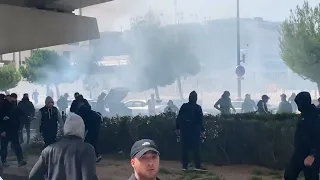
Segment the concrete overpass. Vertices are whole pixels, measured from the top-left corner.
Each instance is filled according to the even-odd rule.
[[[10,53],[44,47],[66,44],[93,39],[99,38],[98,24],[95,18],[74,15],[72,12],[77,9],[93,5],[107,2],[112,0],[0,0],[0,54]]]

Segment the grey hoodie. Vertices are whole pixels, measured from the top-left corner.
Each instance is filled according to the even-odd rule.
[[[64,132],[64,138],[60,141],[48,146],[42,151],[41,155],[31,171],[29,177],[30,180],[37,180],[42,179],[47,174],[48,180],[97,180],[96,171],[96,158],[94,148],[89,144],[84,142],[85,132],[85,126],[83,121],[81,117],[73,113],[70,113],[67,118],[63,128]]]

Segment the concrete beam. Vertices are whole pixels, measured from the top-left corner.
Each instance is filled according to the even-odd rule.
[[[33,7],[42,9],[46,9],[57,10],[60,12],[71,12],[77,9],[102,3],[108,2],[113,0],[0,0],[0,4],[12,5],[24,7]]]
[[[81,16],[77,16],[73,14],[61,13],[28,8],[8,5],[0,4],[0,54],[8,53],[27,50],[45,47],[71,43],[99,38],[98,24],[95,18]]]

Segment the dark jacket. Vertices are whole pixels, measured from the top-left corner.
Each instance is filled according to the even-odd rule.
[[[48,135],[56,134],[58,129],[58,125],[59,123],[60,127],[63,127],[63,123],[61,115],[57,108],[55,107],[50,108],[50,109],[45,106],[46,107],[41,108],[38,113],[37,120],[39,123],[39,132],[44,134],[45,135],[50,134]]]
[[[76,136],[65,136],[62,140],[47,147],[43,150],[39,159],[31,171],[29,176],[29,180],[35,180],[44,179],[44,175],[48,173],[48,179],[51,180],[97,180],[96,171],[96,160],[94,148],[89,144],[82,141],[84,140]]]
[[[73,100],[73,101],[70,108],[70,112],[76,113],[82,105],[83,106],[84,106],[90,109],[91,109],[91,106],[86,99],[75,99],[77,100]]]
[[[181,107],[177,118],[176,121],[176,129],[182,130],[181,131],[182,136],[184,133],[191,134],[197,134],[198,137],[199,133],[205,131],[203,124],[203,114],[201,106],[197,104],[194,102],[187,102],[189,103],[184,103]]]
[[[127,180],[137,180],[137,179],[133,173],[132,176]],[[160,180],[157,176],[156,180]]]
[[[258,110],[257,111],[257,112],[262,114],[266,114],[270,113],[268,110],[268,108],[266,102],[265,102],[261,100],[260,100],[257,105]]]
[[[106,112],[105,108],[106,102],[104,97],[100,95],[97,100],[96,107],[96,111],[100,112],[101,114],[105,114]]]
[[[22,114],[26,117],[34,117],[35,113],[35,109],[33,104],[30,100],[29,102],[29,99],[22,99],[18,104],[18,106],[22,111],[25,114]]]
[[[306,156],[310,155],[314,155],[317,158],[319,158],[320,152],[320,130],[319,132],[320,127],[320,123],[319,110],[314,106],[316,105],[311,104],[311,96],[309,100],[308,94],[304,93],[300,94],[300,92],[296,97],[295,101],[296,101],[298,108],[301,113],[301,117],[296,127],[296,131],[294,137],[294,145],[295,151],[297,151],[306,157]]]
[[[20,118],[23,114],[21,110],[15,105],[7,100],[4,100],[4,101],[1,106],[0,113],[0,132],[13,133],[15,133],[19,131],[20,129]],[[5,117],[7,117],[10,119],[5,119]]]
[[[77,114],[83,119],[85,125],[85,129],[87,132],[86,136],[86,140],[88,140],[92,139],[97,140],[97,139],[99,135],[100,128],[102,121],[102,116],[96,112],[92,110],[88,109],[84,107],[81,107],[78,112]]]

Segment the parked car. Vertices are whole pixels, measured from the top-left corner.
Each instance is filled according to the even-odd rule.
[[[124,103],[126,107],[132,110],[132,116],[143,115],[149,115],[148,105],[146,100],[134,99],[133,100],[129,100],[124,102]],[[159,114],[163,112],[166,105],[159,102],[156,106],[156,113]]]

